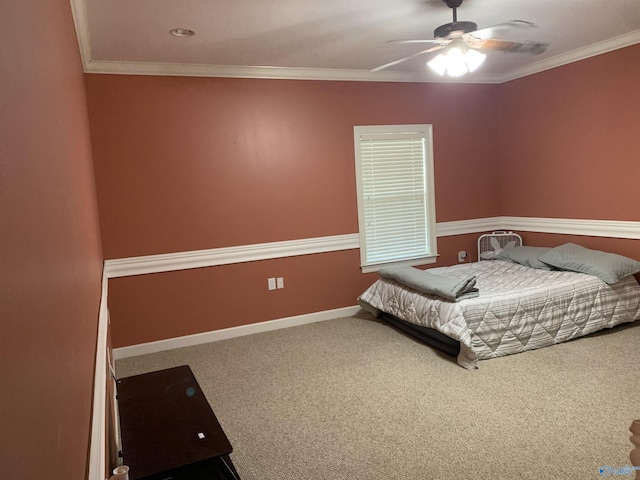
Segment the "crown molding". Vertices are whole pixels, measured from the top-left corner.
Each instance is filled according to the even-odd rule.
[[[423,83],[456,83],[499,84],[538,73],[639,43],[640,43],[640,30],[635,31],[598,43],[563,54],[552,57],[500,75],[484,75],[479,73],[456,79],[444,78],[435,78],[427,73],[387,71],[374,72],[363,70],[304,68],[291,68],[268,66],[245,66],[190,64],[112,61],[92,59],[89,38],[89,33],[83,0],[70,0],[72,7],[85,73],[132,75],[204,77],[245,78],[336,81]]]
[[[120,62],[100,60],[91,60],[85,66],[85,73],[104,74],[167,76],[246,78],[293,80],[346,81],[369,82],[431,83],[495,83],[491,77],[485,76],[462,77],[458,79],[440,78],[433,78],[428,73],[383,71],[374,72],[365,70],[302,68],[292,68],[268,66],[245,66],[190,64],[139,62]]]
[[[640,29],[623,35],[618,36],[611,39],[574,50],[565,54],[558,55],[526,66],[506,73],[506,74],[495,78],[496,83],[503,83],[538,73],[547,70],[555,68],[582,60],[639,43],[640,43]]]
[[[76,29],[76,33],[78,41],[80,53],[84,70],[86,73],[91,60],[91,53],[90,38],[85,1],[83,0],[70,0],[70,4],[73,18]]]

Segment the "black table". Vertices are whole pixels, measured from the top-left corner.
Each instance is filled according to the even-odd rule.
[[[117,381],[117,393],[120,421],[123,463],[129,466],[129,480],[224,480],[241,480],[230,458],[232,447],[188,365],[163,370],[124,378]]]

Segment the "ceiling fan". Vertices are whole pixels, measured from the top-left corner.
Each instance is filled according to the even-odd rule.
[[[524,29],[537,28],[534,23],[521,20],[514,20],[479,30],[475,22],[457,20],[457,8],[461,6],[463,0],[442,0],[453,12],[453,21],[437,27],[434,31],[434,39],[424,40],[393,40],[388,43],[421,44],[419,43],[435,44],[434,46],[416,53],[374,68],[370,71],[379,71],[419,56],[447,48],[454,50],[466,52],[471,51],[500,51],[510,53],[541,54],[548,48],[548,43],[533,41],[511,41],[494,38],[499,32],[511,29]],[[484,59],[484,55],[480,55],[481,59],[478,57],[480,64]]]

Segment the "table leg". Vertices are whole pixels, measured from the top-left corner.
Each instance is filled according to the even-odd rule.
[[[229,456],[230,455],[223,455],[219,458],[222,464],[230,475],[233,480],[241,480],[239,475]]]

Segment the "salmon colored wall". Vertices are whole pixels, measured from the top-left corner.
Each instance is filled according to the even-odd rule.
[[[573,243],[581,245],[587,248],[604,251],[611,252],[640,260],[640,241],[633,239],[617,239],[605,237],[578,236],[574,235],[549,234],[532,232],[519,232],[523,239],[523,244],[549,247],[553,247],[568,243]]]
[[[640,220],[636,203],[639,168],[634,141],[639,126],[640,97],[634,88],[640,46],[635,46],[499,85],[447,85],[112,76],[88,75],[87,80],[103,241],[107,259],[357,232],[352,126],[357,125],[409,123],[434,124],[436,209],[438,222],[500,216]],[[111,280],[110,302],[116,347],[356,304],[355,297],[376,277],[359,273],[357,251],[352,251]],[[524,233],[525,243],[554,245],[570,241],[639,258],[633,241]],[[456,251],[467,250],[475,260],[477,234],[439,238],[440,266],[457,263]],[[285,291],[267,292],[266,277],[285,276]],[[334,277],[310,274],[321,266]]]
[[[496,87],[483,85],[439,85],[86,75],[104,250],[107,259],[354,233],[358,231],[355,183],[353,125],[433,123],[437,217],[440,222],[498,215],[498,196],[485,193],[494,190],[497,159]],[[330,253],[110,280],[109,301],[115,347],[355,305],[357,297],[376,277],[360,273],[358,250]],[[455,262],[461,239],[439,239],[440,265]],[[285,290],[267,291],[267,277],[285,277]],[[461,189],[475,200],[460,202]],[[467,239],[465,250],[473,251],[475,240]]]
[[[102,263],[84,82],[77,41],[68,0],[23,0],[2,3],[0,26],[4,39],[0,44],[0,241],[0,462],[4,477],[25,480],[52,478],[84,479],[87,470],[98,315],[101,287]]]
[[[124,277],[111,280],[109,294],[115,346],[136,344],[303,314],[356,305],[356,296],[375,280],[374,274],[362,275],[359,268],[359,250],[349,250],[324,254],[312,255],[146,275],[138,277]],[[269,291],[266,286],[268,277],[284,277],[285,289]]]
[[[362,274],[359,267],[359,249],[189,270],[110,279],[109,294],[111,319],[113,326],[114,346],[124,346],[293,316],[357,305],[356,298],[378,278],[376,273]],[[457,250],[466,249],[475,259],[477,235],[463,235],[440,240],[441,265],[457,262]],[[266,288],[268,277],[284,277],[285,289],[270,291]]]
[[[640,74],[640,44],[502,84],[499,89],[500,182],[501,215],[518,216],[640,221],[640,216],[640,90],[637,85]]]
[[[440,222],[497,215],[499,206],[498,196],[485,194],[496,184],[493,173],[498,154],[497,145],[496,86],[480,85],[387,84],[377,83],[86,75],[103,243],[106,259],[353,233],[357,233],[353,125],[428,123],[434,124],[437,218]],[[475,201],[459,202],[458,192],[463,189]]]

